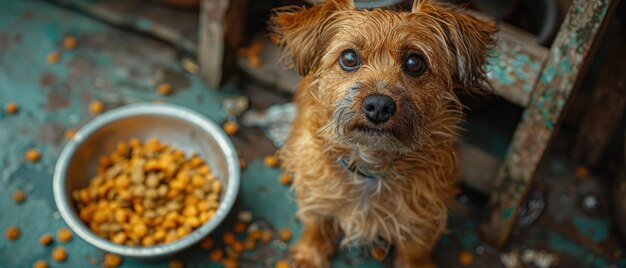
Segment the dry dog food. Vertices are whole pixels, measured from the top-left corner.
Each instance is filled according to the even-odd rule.
[[[50,245],[53,241],[53,239],[52,235],[49,234],[45,234],[41,236],[39,240],[39,243],[44,246]]]
[[[118,255],[109,253],[104,255],[103,263],[103,267],[108,268],[115,268],[121,265],[122,261],[122,258]]]
[[[48,266],[48,265],[45,260],[40,260],[36,261],[33,265],[33,268],[47,268]]]
[[[67,242],[71,241],[73,236],[71,232],[71,231],[66,228],[62,228],[57,231],[57,239],[61,242]]]
[[[9,114],[14,114],[18,112],[19,110],[19,108],[17,104],[13,102],[10,102],[5,105],[5,112]]]
[[[63,40],[63,48],[69,50],[74,49],[77,45],[77,40],[75,37],[71,36],[66,36]]]
[[[170,95],[173,91],[173,90],[172,86],[168,83],[162,82],[164,83],[159,83],[156,88],[158,93],[163,96]]]
[[[100,158],[97,174],[87,187],[73,192],[73,197],[78,207],[80,219],[87,224],[94,233],[115,243],[131,246],[149,246],[172,242],[185,236],[213,217],[219,204],[219,195],[223,187],[201,157],[195,156],[187,158],[183,151],[175,149],[155,139],[151,139],[143,143],[137,139],[132,139],[127,142],[120,142],[114,152]]]
[[[25,191],[17,189],[19,190],[14,191],[12,195],[12,199],[17,203],[21,203],[25,201],[26,197]]]
[[[15,240],[19,238],[21,234],[19,227],[15,226],[10,226],[6,229],[5,234],[7,239],[11,240]]]
[[[47,55],[47,62],[50,64],[56,64],[60,59],[60,54],[57,52],[52,52]]]
[[[57,262],[63,262],[67,259],[68,255],[66,250],[62,247],[55,247],[52,252],[52,258]]]
[[[90,102],[89,109],[90,113],[96,115],[102,113],[104,110],[104,106],[103,102],[97,100],[93,100],[95,101]]]
[[[40,152],[36,149],[33,148],[26,151],[24,156],[27,161],[32,162],[36,162],[40,160],[41,156]]]

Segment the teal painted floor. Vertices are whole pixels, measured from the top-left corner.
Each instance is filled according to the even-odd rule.
[[[221,99],[246,93],[232,83],[217,91],[207,88],[198,77],[183,71],[179,64],[178,54],[169,46],[150,38],[119,30],[88,17],[44,2],[25,0],[2,0],[0,4],[0,105],[11,101],[19,104],[20,110],[15,116],[0,112],[0,231],[11,225],[19,225],[23,236],[14,242],[0,237],[0,267],[31,267],[36,260],[46,259],[52,267],[100,267],[103,253],[76,237],[68,244],[61,244],[69,250],[69,259],[60,265],[51,261],[51,247],[40,246],[37,241],[40,235],[55,232],[60,227],[66,226],[56,211],[52,196],[52,170],[65,141],[63,133],[67,128],[78,128],[94,117],[87,112],[90,100],[102,100],[108,109],[132,103],[162,101],[191,107],[217,122],[222,122],[226,116],[221,107]],[[560,267],[626,267],[620,248],[605,213],[586,214],[576,210],[576,204],[560,204],[559,197],[568,196],[576,200],[576,192],[562,190],[572,176],[568,163],[557,157],[544,164],[542,180],[547,188],[546,200],[550,201],[546,214],[534,227],[516,230],[504,251],[496,250],[481,242],[476,234],[476,208],[467,205],[450,218],[449,231],[441,240],[434,255],[439,267],[461,267],[456,258],[462,249],[475,254],[474,267],[502,267],[501,254],[516,249],[538,249],[550,251],[560,256]],[[274,230],[285,227],[292,229],[298,238],[299,227],[294,218],[295,207],[288,188],[277,183],[281,170],[264,167],[261,156],[273,153],[275,149],[257,135],[259,131],[251,130],[234,137],[234,143],[249,162],[242,174],[242,184],[235,210],[213,236],[218,239],[224,231],[231,229],[238,210],[252,210],[256,221],[266,222]],[[276,259],[285,259],[288,245],[276,241],[244,254],[240,262],[241,267],[270,267]],[[356,249],[340,252],[333,261],[333,267],[387,267],[388,261],[381,264],[369,258],[366,252]],[[222,267],[209,261],[208,251],[196,246],[170,258],[183,260],[187,267]],[[167,267],[168,260],[148,263],[125,259],[122,267]],[[164,98],[155,92],[154,86],[163,80],[174,85],[175,93]],[[42,160],[34,164],[23,162],[23,153],[31,147],[42,151]],[[78,48],[70,51],[62,50],[60,44],[65,35],[75,36],[79,42]],[[23,204],[16,204],[11,199],[11,193],[18,188],[26,191],[28,198]],[[61,51],[61,60],[52,66],[46,62],[46,55],[54,51]]]

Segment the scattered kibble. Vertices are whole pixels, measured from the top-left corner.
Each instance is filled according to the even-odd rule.
[[[40,152],[36,149],[32,148],[33,149],[29,149],[26,151],[24,156],[27,161],[31,162],[35,162],[39,161],[41,156]]]
[[[80,218],[95,234],[110,240],[116,244],[131,246],[150,246],[173,242],[187,235],[213,217],[219,205],[219,198],[222,187],[221,183],[212,172],[210,167],[198,156],[186,157],[183,151],[171,147],[155,139],[150,139],[145,142],[135,139],[118,143],[113,153],[100,157],[97,174],[86,188],[76,190],[72,194],[78,209]]]
[[[284,260],[278,260],[275,264],[275,268],[289,268],[290,266],[288,261]]]
[[[384,259],[387,253],[385,249],[381,248],[375,248],[371,250],[371,257],[380,262],[381,261]]]
[[[271,167],[273,168],[278,166],[278,159],[277,157],[273,155],[269,155],[264,158],[264,163],[267,167]]]
[[[287,186],[292,184],[292,180],[293,181],[291,176],[287,174],[284,174],[280,176],[280,183]]]
[[[40,260],[36,261],[33,265],[33,268],[48,268],[48,265],[46,261],[44,260]]]
[[[68,255],[66,250],[62,247],[55,247],[52,251],[52,258],[57,262],[64,262],[67,258]]]
[[[26,193],[22,190],[18,189],[19,190],[15,190],[12,195],[12,199],[17,203],[21,203],[25,201],[26,197]]]
[[[21,231],[19,227],[15,226],[10,226],[6,229],[5,234],[7,239],[11,240],[15,240],[19,238],[21,234]]]
[[[67,140],[69,140],[73,139],[76,133],[76,129],[70,128],[65,131],[64,135]]]
[[[287,242],[291,240],[293,236],[293,235],[292,231],[286,228],[283,228],[279,230],[278,234],[278,238],[282,241]]]
[[[204,249],[210,249],[213,245],[213,239],[210,237],[205,237],[201,242],[201,247]]]
[[[175,260],[170,260],[170,261],[168,265],[169,268],[182,268],[184,267],[184,263],[180,260],[174,259]]]
[[[122,259],[119,255],[108,253],[104,255],[103,262],[103,266],[106,268],[115,268],[121,265],[122,263]]]
[[[71,36],[66,36],[63,41],[63,48],[70,50],[75,48],[77,45],[77,41],[75,37]]]
[[[585,166],[579,166],[577,167],[576,168],[576,173],[577,177],[584,179],[588,177],[589,175],[589,169]]]
[[[17,104],[13,102],[10,102],[5,105],[5,112],[8,114],[14,114],[18,112],[19,110],[19,108]]]
[[[60,57],[60,54],[57,52],[52,52],[47,55],[47,62],[50,64],[55,64],[59,61]]]
[[[69,229],[65,228],[60,228],[57,232],[57,240],[61,242],[67,242],[71,241],[73,236],[71,231]]]
[[[231,136],[237,133],[239,129],[238,123],[230,121],[226,121],[223,125],[223,128],[226,133],[227,134]]]
[[[104,106],[103,102],[96,100],[95,100],[91,102],[89,106],[90,113],[95,115],[100,114],[104,111]]]
[[[255,248],[256,246],[256,242],[254,240],[250,239],[246,239],[244,242],[244,249],[247,250],[251,250]]]
[[[458,256],[458,261],[461,265],[466,266],[467,266],[471,265],[474,261],[474,255],[470,252],[466,250],[464,250],[460,252]]]
[[[224,259],[222,263],[225,268],[236,268],[238,267],[238,263],[237,260],[233,259]]]
[[[161,82],[163,83],[159,83],[156,88],[159,94],[164,96],[169,95],[173,92],[173,88],[169,83]]]
[[[222,260],[224,255],[224,252],[220,249],[215,249],[217,250],[213,250],[209,255],[210,260],[213,262],[218,262]]]
[[[265,243],[269,243],[273,238],[273,232],[270,230],[264,230],[260,232],[262,233],[261,234],[260,239]]]
[[[51,234],[43,234],[39,239],[39,243],[44,246],[50,245],[53,241],[53,238]]]

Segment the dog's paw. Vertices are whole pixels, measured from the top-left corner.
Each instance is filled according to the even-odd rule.
[[[294,268],[323,268],[330,267],[329,262],[326,256],[318,248],[305,244],[299,243],[292,247],[290,251],[290,255]]]

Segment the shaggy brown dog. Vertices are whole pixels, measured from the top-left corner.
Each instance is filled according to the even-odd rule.
[[[386,10],[356,10],[351,0],[329,0],[325,3],[308,8],[290,7],[277,10],[271,20],[274,40],[281,45],[286,59],[290,60],[302,77],[295,99],[298,111],[292,130],[280,155],[283,168],[295,176],[294,186],[299,209],[298,216],[304,226],[301,238],[292,249],[292,258],[297,267],[327,267],[339,236],[342,246],[357,244],[376,246],[394,246],[397,252],[395,263],[396,267],[422,267],[432,265],[429,256],[446,223],[448,203],[455,192],[457,163],[455,149],[463,109],[453,89],[479,91],[485,79],[485,58],[494,41],[495,23],[478,19],[455,8],[435,4],[430,1],[415,1],[411,12],[397,12]]]

